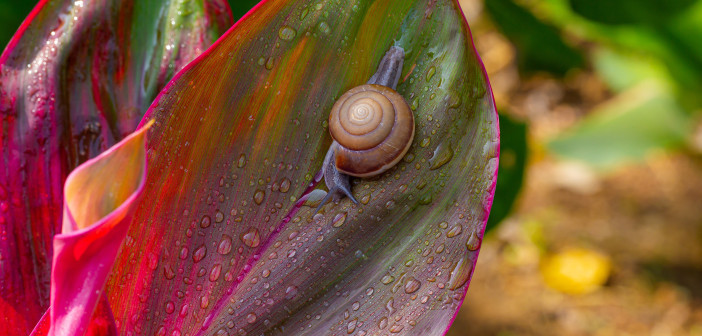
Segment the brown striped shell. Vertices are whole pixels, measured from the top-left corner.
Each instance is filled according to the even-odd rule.
[[[348,175],[359,177],[368,177],[380,174],[386,171],[396,164],[406,154],[413,140],[415,127],[412,111],[402,96],[391,88],[384,86],[372,84],[367,84],[353,88],[342,95],[334,105],[329,118],[329,127],[332,138],[338,143],[335,153],[335,163],[338,170]]]

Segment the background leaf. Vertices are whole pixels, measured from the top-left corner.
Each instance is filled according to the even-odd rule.
[[[564,75],[570,69],[584,66],[584,60],[580,52],[565,43],[555,28],[539,20],[527,10],[511,0],[491,0],[485,2],[486,10],[500,29],[515,45],[518,51],[519,65],[520,70],[525,72],[546,71],[559,75]]]
[[[149,173],[143,202],[136,214],[122,255],[107,290],[121,333],[166,334],[260,333],[277,334],[375,333],[438,334],[445,332],[466,292],[492,200],[498,156],[498,122],[485,74],[472,46],[468,28],[455,1],[331,1],[265,1],[171,83],[152,106],[148,117],[157,120],[150,134]],[[372,179],[355,179],[353,189],[362,204],[355,206],[348,199],[327,206],[316,217],[304,202],[319,180],[315,178],[330,142],[326,122],[333,101],[349,88],[366,82],[389,47],[395,43],[407,51],[400,92],[415,110],[417,131],[414,144],[402,164]]]
[[[528,153],[527,144],[527,132],[528,128],[526,123],[514,119],[501,112],[499,116],[500,128],[500,158],[497,183],[495,189],[495,196],[486,228],[486,233],[497,227],[510,213],[518,197],[523,184],[524,177]]]
[[[232,23],[225,1],[115,1],[42,1],[25,21],[0,57],[0,160],[3,164],[0,173],[0,224],[2,235],[0,242],[0,296],[26,317],[26,326],[31,328],[48,306],[52,238],[60,228],[63,183],[68,173],[79,164],[98,154],[133,131],[156,94],[174,73],[210,45]],[[13,334],[27,334],[26,327],[18,326]]]

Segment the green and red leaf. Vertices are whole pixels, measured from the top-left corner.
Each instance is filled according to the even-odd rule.
[[[456,1],[357,1],[349,2],[263,1],[217,43],[176,77],[155,101],[146,117],[156,122],[149,135],[149,169],[143,203],[138,206],[128,237],[106,290],[121,333],[169,334],[260,333],[285,334],[375,334],[394,331],[409,334],[441,334],[448,328],[466,292],[492,200],[499,148],[497,115],[484,71],[472,45],[468,29]],[[402,163],[376,178],[354,180],[353,191],[362,204],[354,205],[347,199],[325,207],[320,215],[304,203],[319,182],[318,172],[330,141],[325,121],[336,97],[352,87],[366,82],[389,47],[396,44],[408,51],[399,91],[409,101],[417,120],[415,141]]]
[[[69,172],[90,158],[94,157],[132,132],[155,96],[175,73],[208,47],[231,23],[231,15],[224,0],[204,1],[106,1],[41,1],[27,18],[0,57],[0,229],[0,302],[0,324],[9,325],[14,334],[26,334],[48,307],[53,236],[59,232],[63,202],[63,184]],[[24,320],[6,320],[6,306],[12,306]]]

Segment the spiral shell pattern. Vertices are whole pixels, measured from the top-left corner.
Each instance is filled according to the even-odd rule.
[[[333,107],[330,114],[329,127],[332,138],[338,143],[335,153],[336,165],[338,170],[348,175],[359,177],[367,177],[377,175],[387,170],[396,164],[407,152],[412,142],[414,135],[414,121],[412,111],[402,96],[391,88],[384,86],[372,84],[367,84],[353,88],[340,97]]]

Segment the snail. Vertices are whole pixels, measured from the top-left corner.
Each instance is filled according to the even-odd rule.
[[[365,178],[379,175],[397,164],[408,151],[414,137],[414,118],[410,107],[401,95],[395,91],[402,71],[405,53],[401,47],[392,46],[381,61],[377,71],[366,84],[355,87],[346,92],[334,103],[329,118],[329,128],[333,141],[326,154],[322,168],[325,183],[329,191],[318,207],[315,213],[333,197],[336,202],[345,196],[358,205],[358,200],[351,194],[350,176]]]

